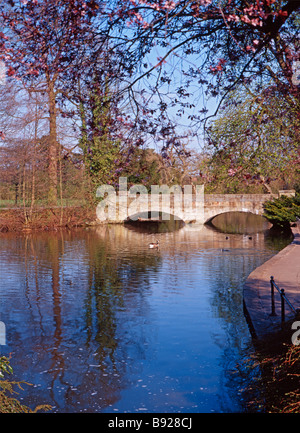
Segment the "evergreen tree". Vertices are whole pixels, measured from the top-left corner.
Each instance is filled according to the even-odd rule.
[[[264,205],[264,216],[272,223],[276,226],[280,227],[285,228],[289,227],[291,223],[295,222],[300,216],[300,194],[298,194],[294,197],[282,196],[273,200],[267,201]]]

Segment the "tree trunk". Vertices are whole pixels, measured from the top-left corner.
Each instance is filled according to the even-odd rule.
[[[57,170],[58,168],[58,156],[57,133],[57,124],[56,126],[57,117],[56,119],[57,114],[55,96],[54,85],[53,81],[48,81],[49,112],[50,131],[49,132],[49,158],[48,171],[49,179],[48,202],[51,205],[57,205],[57,196],[58,174]]]
[[[24,158],[23,173],[23,177],[22,194],[23,204],[24,216],[25,224],[29,223],[28,222],[28,219],[26,207],[26,167],[25,160]]]
[[[263,185],[266,189],[269,192],[267,193],[273,194],[273,192],[269,184],[265,181],[265,177],[261,175],[259,175],[260,179],[261,180]]]
[[[36,154],[38,135],[38,103],[36,98],[35,101],[35,109],[34,130],[34,145],[32,163],[32,186],[31,193],[30,214],[30,219],[32,222],[32,217],[34,204],[35,200],[35,194],[36,174]]]

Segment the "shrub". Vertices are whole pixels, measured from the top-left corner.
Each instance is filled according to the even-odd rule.
[[[11,396],[18,393],[14,389],[16,387],[23,391],[22,385],[31,385],[30,383],[24,382],[9,381],[5,379],[5,375],[13,373],[13,371],[8,358],[3,355],[0,359],[0,413],[34,413],[41,410],[47,411],[51,409],[51,405],[39,405],[33,410],[26,406],[20,403],[18,399]]]
[[[278,198],[265,202],[264,207],[264,215],[273,225],[278,226],[285,228],[290,227],[290,223],[296,222],[300,215],[300,194],[296,194],[295,197],[282,196]]]

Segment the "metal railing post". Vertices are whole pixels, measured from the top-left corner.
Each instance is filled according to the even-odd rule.
[[[274,277],[272,276],[270,277],[271,291],[271,314],[269,315],[273,316],[276,316],[275,308],[274,291]]]
[[[282,289],[280,290],[281,300],[281,322],[284,323],[285,321],[285,301],[284,296],[285,298],[284,289]]]
[[[289,299],[286,297],[284,289],[280,289],[276,283],[275,284],[274,277],[272,276],[270,277],[271,291],[271,312],[270,316],[276,316],[275,309],[274,289],[276,288],[280,295],[281,301],[281,324],[283,325],[285,321],[285,303],[288,303],[287,304],[291,310],[295,315],[295,317],[298,317],[300,321],[300,309],[296,309],[291,303]]]

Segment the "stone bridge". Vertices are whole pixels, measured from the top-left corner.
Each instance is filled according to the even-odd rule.
[[[158,219],[169,220],[171,214],[176,219],[180,219],[187,223],[191,222],[206,223],[213,219],[217,215],[229,212],[246,212],[262,216],[264,203],[272,198],[278,197],[278,195],[264,194],[204,194],[203,190],[195,194],[185,194],[181,193],[167,194],[133,194],[126,191],[120,194],[110,193],[98,204],[97,211],[98,220],[103,221],[120,223],[129,220],[133,221],[153,220]]]
[[[251,213],[257,215],[263,215],[264,210],[263,206],[265,202],[275,197],[279,195],[263,194],[209,194],[204,196],[204,222],[206,223],[213,219],[216,216],[223,213],[232,212],[244,212]]]

